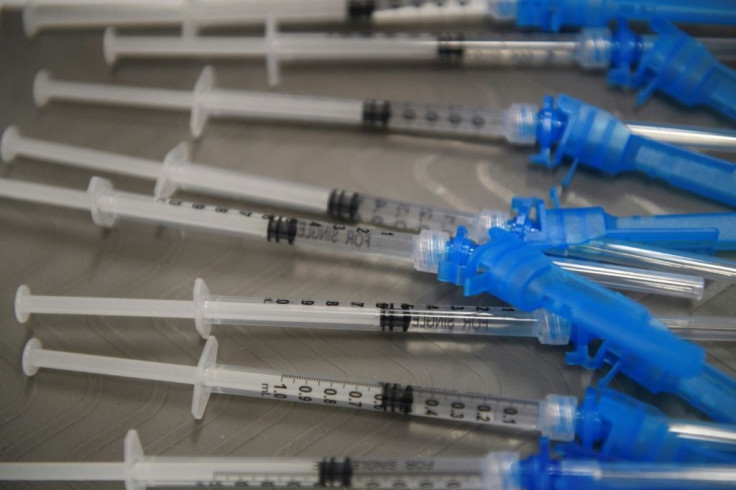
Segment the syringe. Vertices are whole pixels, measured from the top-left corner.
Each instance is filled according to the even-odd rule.
[[[435,488],[466,490],[546,490],[552,488],[584,488],[591,490],[625,488],[660,489],[664,486],[685,490],[708,488],[736,488],[736,469],[731,465],[711,463],[674,463],[606,462],[593,458],[573,458],[549,461],[549,444],[546,440],[540,444],[539,454],[522,459],[517,452],[491,452],[484,458],[409,457],[405,458],[359,457],[292,458],[288,457],[247,457],[145,456],[137,431],[131,429],[124,438],[123,462],[16,462],[0,463],[0,481],[123,481],[127,490],[144,490],[148,487],[162,487],[166,486],[292,488],[349,488],[425,490]]]
[[[401,35],[393,34],[352,35],[313,33],[277,33],[276,19],[268,18],[264,37],[246,36],[180,36],[119,35],[114,28],[107,28],[103,38],[103,49],[106,62],[111,65],[123,58],[265,59],[270,85],[280,83],[280,66],[283,61],[354,62],[360,61],[409,62],[440,62],[446,65],[467,67],[512,66],[577,66],[592,70],[612,68],[614,60],[621,60],[621,50],[634,51],[638,57],[650,48],[657,36],[637,36],[623,26],[613,34],[607,27],[584,29],[580,34],[525,34],[466,37],[463,33]],[[701,41],[717,59],[736,59],[736,40],[725,38],[710,38]]]
[[[354,458],[272,458],[145,456],[137,432],[131,429],[124,439],[124,461],[99,463],[70,462],[48,463],[0,463],[0,481],[124,481],[126,490],[143,490],[149,487],[248,487],[271,488],[330,488],[411,489],[443,488],[463,490],[482,490],[487,487],[481,482],[483,458],[392,458],[376,457]]]
[[[369,99],[364,100],[319,97],[251,91],[240,91],[217,88],[214,68],[206,67],[198,78],[193,91],[54,80],[46,70],[39,71],[34,79],[33,92],[35,104],[41,108],[51,101],[81,102],[102,105],[118,105],[167,110],[190,111],[190,130],[195,137],[200,137],[208,119],[214,117],[324,124],[360,128],[488,140],[506,140],[512,144],[533,145],[536,141],[536,117],[540,107],[533,104],[513,104],[507,110],[481,107]],[[736,152],[736,131],[715,128],[627,121],[627,125],[633,133],[668,143],[676,142],[681,145],[727,152]]]
[[[45,350],[37,339],[28,341],[23,354],[23,371],[31,377],[41,368],[46,368],[193,385],[192,415],[198,419],[202,417],[211,392],[283,401],[290,401],[416,416],[541,432],[554,436],[556,440],[572,440],[574,436],[573,419],[561,424],[557,417],[574,417],[577,401],[574,397],[549,395],[545,400],[531,400],[408,385],[396,383],[338,380],[216,364],[217,342],[214,337],[208,337],[197,367],[154,362],[123,359]]]
[[[190,111],[190,128],[193,135],[200,135],[209,117],[326,123],[338,125],[471,138],[505,139],[511,143],[527,145],[539,144],[540,152],[532,157],[532,162],[552,168],[559,166],[565,158],[611,175],[632,171],[639,171],[701,196],[736,206],[736,165],[705,155],[634,134],[630,128],[610,113],[563,94],[545,98],[541,112],[535,105],[514,103],[509,109],[492,109],[385,101],[318,98],[279,94],[214,89],[214,70],[207,66],[199,77],[193,93],[185,91],[82,83],[52,80],[46,71],[39,71],[34,82],[34,100],[39,108],[52,99],[100,104]],[[572,173],[563,182],[569,183]]]
[[[405,302],[384,302],[301,299],[273,297],[240,297],[212,295],[203,279],[197,279],[194,284],[192,301],[183,300],[47,296],[34,295],[26,285],[18,287],[15,299],[15,312],[17,320],[22,323],[27,322],[31,314],[80,315],[192,319],[198,332],[203,339],[209,336],[213,325],[231,325],[300,328],[348,331],[390,332],[400,334],[424,334],[505,336],[537,339],[543,344],[568,345],[575,329],[566,320],[542,310],[526,312],[507,307],[473,306],[430,304],[413,304]],[[716,341],[736,341],[736,317],[669,316],[660,318],[675,334],[691,340]]]
[[[606,457],[624,457],[654,461],[668,459],[727,461],[735,461],[736,426],[669,419],[657,409],[616,391],[588,389],[582,404],[573,396],[551,394],[542,399],[526,399],[384,382],[368,382],[286,374],[275,371],[216,364],[218,341],[213,337],[208,337],[197,366],[192,366],[45,350],[37,338],[31,339],[24,349],[22,363],[24,373],[31,377],[41,368],[181,384],[193,386],[192,414],[197,420],[202,418],[211,393],[226,394],[277,401],[308,403],[330,407],[354,409],[473,424],[482,426],[536,432],[555,441],[572,442],[586,447],[595,444]],[[661,439],[645,444],[638,443],[641,434],[631,433],[641,425],[657,432]],[[702,438],[681,438],[682,426]],[[619,447],[622,437],[631,443],[626,447]]]
[[[34,2],[24,9],[24,23],[26,34],[30,36],[42,29],[56,28],[105,27],[112,25],[142,26],[153,25],[182,25],[184,31],[191,33],[206,25],[258,25],[271,15],[285,22],[295,24],[337,22],[371,22],[377,25],[487,21],[515,22],[520,27],[530,27],[554,32],[563,27],[599,27],[621,18],[648,21],[658,19],[679,22],[715,24],[736,24],[736,15],[729,0],[706,0],[694,3],[681,0],[609,0],[602,4],[581,3],[575,0],[560,0],[544,3],[521,0],[448,0],[441,2],[426,0],[315,0],[308,2],[296,2],[288,0],[251,0],[247,2],[228,0],[160,0],[147,2],[144,6],[129,2],[106,2],[55,5]]]
[[[174,199],[159,201],[147,196],[113,190],[111,182],[93,176],[87,192],[5,179],[0,179],[0,196],[13,199],[89,211],[95,224],[109,228],[119,219],[179,227],[228,235],[331,252],[378,256],[411,264],[419,271],[436,271],[436,260],[443,252],[450,235],[444,232],[433,232],[423,236],[406,233],[377,230],[362,226],[349,226],[232,209],[226,206],[211,206]],[[704,283],[703,278],[658,272],[559,259],[560,267],[570,268],[607,286],[657,294],[664,294],[698,299],[702,297]]]

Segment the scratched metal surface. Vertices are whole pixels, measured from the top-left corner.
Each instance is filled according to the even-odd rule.
[[[13,295],[23,282],[40,294],[189,299],[194,278],[205,278],[213,294],[442,302],[494,304],[493,298],[465,298],[452,286],[437,284],[433,277],[374,261],[352,261],[191,232],[126,223],[109,232],[97,228],[85,213],[3,201],[0,207],[1,320],[0,359],[0,461],[116,461],[122,459],[122,440],[127,429],[138,428],[147,454],[273,456],[479,455],[494,449],[536,450],[535,435],[322,407],[214,395],[202,422],[190,418],[190,387],[41,370],[35,378],[24,378],[19,366],[23,344],[34,334],[50,349],[195,365],[203,344],[188,321],[38,316],[22,327],[13,316]],[[497,146],[285,125],[212,122],[195,148],[195,160],[212,165],[460,209],[505,208],[512,195],[543,195],[558,175],[529,167],[526,151]],[[592,375],[564,365],[560,350],[514,339],[484,342],[430,338],[406,338],[309,331],[232,328],[214,330],[221,342],[219,362],[341,378],[384,380],[529,397],[555,393],[581,395]],[[99,33],[47,33],[30,42],[23,37],[17,15],[4,15],[0,31],[0,123],[17,124],[26,135],[157,160],[189,134],[185,114],[53,104],[41,112],[33,107],[30,90],[32,77],[42,67],[61,78],[191,89],[202,65],[184,62],[128,62],[111,72],[102,61]],[[539,101],[544,94],[564,91],[630,118],[712,125],[726,123],[704,111],[685,112],[657,97],[638,110],[632,96],[605,87],[601,76],[572,70],[460,70],[395,66],[385,71],[373,66],[286,67],[282,91],[319,95],[465,103],[501,107],[513,101]],[[570,205],[600,204],[616,214],[716,211],[725,209],[635,175],[612,179],[579,170],[567,199]],[[736,288],[711,283],[702,302],[635,296],[660,314],[734,315]],[[21,159],[3,171],[4,177],[84,189],[91,173]],[[219,81],[224,87],[267,89],[261,64],[224,63],[218,66]],[[620,381],[616,386],[658,404],[674,415],[692,416],[684,405],[668,397],[651,397]],[[712,361],[732,373],[736,367],[736,347],[708,345]],[[117,188],[144,193],[153,191],[150,183],[115,177]],[[123,488],[76,483],[63,488]],[[6,488],[46,488],[50,486],[17,484]]]

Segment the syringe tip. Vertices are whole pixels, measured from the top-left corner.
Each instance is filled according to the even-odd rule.
[[[33,338],[28,341],[24,349],[22,359],[22,369],[26,376],[34,376],[37,372],[39,368],[33,360],[34,353],[43,349],[39,339]]]
[[[14,303],[15,313],[16,320],[20,323],[26,323],[29,318],[29,313],[25,307],[25,298],[31,295],[31,291],[27,285],[21,285],[17,290]]]
[[[33,84],[33,97],[36,107],[40,108],[46,105],[49,100],[49,92],[48,88],[51,83],[51,77],[48,71],[42,68],[35,76]]]
[[[22,137],[16,126],[8,126],[5,130],[0,141],[0,156],[4,162],[9,163],[17,156],[18,144]]]

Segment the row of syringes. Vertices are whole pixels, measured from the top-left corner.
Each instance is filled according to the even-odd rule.
[[[427,304],[412,304],[404,302],[378,302],[279,298],[275,297],[236,297],[211,294],[203,279],[196,279],[191,300],[45,296],[33,295],[26,285],[19,287],[15,300],[16,319],[24,324],[32,314],[82,315],[187,319],[192,319],[201,338],[209,337],[212,325],[228,325],[300,328],[361,332],[389,332],[404,334],[470,335],[529,338],[537,338],[542,344],[567,345],[575,327],[565,320],[543,310],[524,312],[508,307]],[[736,342],[736,318],[688,316],[659,316],[660,320],[679,336],[691,340]]]
[[[539,401],[404,385],[400,383],[343,381],[216,364],[217,340],[207,336],[212,322],[239,316],[242,322],[250,322],[237,300],[212,299],[201,281],[195,288],[195,299],[187,305],[146,303],[151,309],[173,307],[169,311],[192,313],[201,336],[208,338],[198,366],[190,366],[110,358],[45,350],[35,338],[26,345],[22,361],[25,373],[32,376],[40,367],[193,385],[192,415],[201,419],[211,392],[403,414],[539,432],[557,441],[572,441],[589,436],[577,423],[583,418],[599,421],[597,444],[605,445],[623,434],[608,412],[591,403],[579,405],[574,397],[550,395]],[[5,196],[89,210],[97,224],[111,226],[118,217],[254,236],[277,242],[311,241],[327,242],[349,250],[374,248],[381,255],[411,261],[418,270],[434,271],[444,256],[448,233],[426,231],[418,236],[389,232],[374,233],[362,227],[352,228],[244,212],[233,213],[226,206],[215,207],[208,219],[194,220],[192,210],[201,211],[206,206],[195,203],[190,208],[189,204],[172,198],[153,207],[149,198],[113,191],[107,182],[93,178],[88,194],[14,183],[4,187]],[[549,484],[551,478],[562,487],[577,484],[591,488],[599,487],[680,485],[686,488],[702,485],[733,486],[734,472],[727,466],[716,465],[627,465],[590,461],[550,463],[547,459],[523,461],[512,455],[495,455],[483,460],[457,464],[438,462],[438,467],[452,467],[451,473],[474,467],[464,478],[453,474],[445,481],[441,475],[432,485],[447,481],[447,488],[500,488],[527,485],[536,478]],[[302,484],[361,486],[360,472],[355,476],[352,462],[300,460],[287,471],[308,478],[303,482],[282,475],[275,485],[264,469],[277,467],[279,462],[260,460],[250,467],[257,475],[240,474],[225,461],[216,480],[211,461],[200,464],[193,462],[145,461],[136,436],[129,436],[123,465],[59,467],[11,468],[20,480],[34,470],[40,480],[76,472],[108,475],[104,479],[123,479],[128,487],[185,483],[265,484],[270,486]],[[677,442],[700,456],[732,461],[736,427],[674,421],[668,427],[668,437],[675,433]],[[564,327],[565,320],[538,312],[513,318],[526,324],[520,331],[555,344],[569,341],[573,326]],[[435,319],[429,307],[412,319],[410,307],[378,312],[378,328],[409,331],[414,318]],[[17,299],[19,319],[45,303],[48,310],[64,310],[63,298],[37,298],[21,287]],[[392,114],[385,103],[362,104],[362,119],[385,125]],[[130,311],[141,306],[118,299],[101,300],[98,307]],[[323,311],[331,306],[299,303],[296,315],[303,317],[303,307],[322,309],[314,318],[330,316]],[[192,101],[193,127],[201,126],[203,113]],[[67,298],[66,313],[75,311],[71,303],[90,302],[88,298]],[[619,399],[609,393],[593,394],[597,401]],[[364,481],[368,487],[380,487],[384,481]],[[406,482],[391,479],[392,486],[406,488]],[[421,477],[410,480],[414,486],[425,487]],[[247,224],[244,219],[262,218],[259,225]],[[499,329],[509,336],[517,325]],[[21,198],[22,192],[39,193]],[[260,313],[261,323],[270,313]],[[371,322],[377,321],[372,307]],[[661,471],[673,471],[663,478]],[[284,306],[281,299],[271,303]]]
[[[9,127],[3,134],[0,143],[0,153],[6,164],[21,156],[90,170],[136,177],[156,181],[154,194],[157,199],[168,199],[179,189],[211,196],[231,198],[300,212],[325,215],[338,221],[356,222],[412,231],[427,229],[451,233],[460,225],[469,227],[471,238],[477,242],[486,241],[488,229],[494,226],[507,227],[512,217],[508,211],[486,210],[474,213],[394,200],[362,193],[279,180],[242,172],[220,169],[192,162],[187,145],[179,144],[160,162],[99,151],[22,136],[16,127]],[[709,279],[732,281],[736,279],[736,264],[729,261],[679,250],[675,252],[650,246],[612,241],[607,235],[590,235],[581,241],[555,244],[560,247],[549,252],[574,259],[599,261],[636,268],[654,269],[666,272],[697,275]],[[736,213],[715,213],[695,215],[616,218],[609,215],[605,220],[612,232],[615,225],[617,236],[625,229],[634,234],[639,229],[692,228],[699,231],[708,226],[714,230],[716,239],[689,244],[696,249],[728,250],[736,246]],[[670,242],[667,246],[679,248],[681,243]],[[554,232],[565,235],[561,229]]]
[[[0,463],[0,481],[123,481],[127,490],[143,490],[149,487],[177,486],[198,487],[319,488],[348,488],[424,490],[435,489],[470,490],[497,490],[517,488],[521,482],[544,482],[554,488],[623,489],[634,485],[640,489],[678,488],[683,490],[699,488],[736,488],[736,469],[732,465],[713,463],[627,463],[603,462],[593,459],[566,459],[552,466],[547,454],[549,443],[542,444],[539,455],[523,458],[515,452],[492,452],[481,458],[416,457],[412,458],[393,458],[366,456],[351,458],[293,458],[277,457],[265,458],[219,457],[145,456],[137,431],[131,430],[124,438],[123,462]]]
[[[528,36],[523,38],[490,39],[482,38],[468,40],[461,34],[433,36],[351,37],[335,38],[319,34],[293,34],[284,36],[278,35],[275,18],[268,18],[264,39],[186,35],[170,38],[155,36],[117,36],[113,30],[107,30],[104,39],[104,51],[107,62],[112,64],[120,57],[189,57],[202,58],[265,57],[269,83],[276,84],[280,78],[280,64],[282,60],[343,60],[418,61],[439,60],[451,65],[520,65],[551,66],[577,64],[588,69],[608,69],[608,83],[641,90],[637,101],[642,104],[656,89],[688,107],[707,106],[736,120],[736,72],[719,62],[715,56],[734,54],[735,44],[726,40],[714,39],[705,44],[671,25],[656,23],[651,26],[658,34],[647,37],[636,34],[621,20],[615,33],[603,28],[586,29],[576,35],[562,35],[558,38]],[[690,61],[699,57],[698,64]]]

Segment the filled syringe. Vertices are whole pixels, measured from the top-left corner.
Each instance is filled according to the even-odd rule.
[[[523,458],[515,452],[492,452],[484,457],[382,457],[378,456],[310,458],[306,457],[166,456],[145,456],[137,431],[131,430],[125,435],[122,462],[0,462],[0,481],[85,481],[89,482],[122,481],[126,490],[144,490],[149,487],[183,486],[190,487],[331,488],[404,489],[411,490],[442,488],[461,490],[494,490],[566,488],[585,488],[592,490],[636,488],[643,489],[659,489],[664,488],[687,490],[705,488],[736,488],[736,469],[731,465],[715,462],[688,463],[678,462],[643,463],[638,461],[606,462],[593,457],[550,460],[548,440],[541,443],[539,454]]]
[[[630,47],[608,28],[588,28],[577,34],[515,34],[468,37],[461,33],[449,33],[437,35],[421,34],[390,34],[354,35],[311,33],[278,33],[275,19],[268,19],[264,37],[246,36],[199,36],[119,35],[113,27],[105,31],[103,48],[105,59],[111,65],[125,58],[265,59],[270,85],[280,82],[280,63],[289,61],[346,62],[374,61],[393,62],[440,62],[446,65],[467,67],[512,66],[552,67],[577,65],[585,69],[608,69],[619,56],[619,50]],[[724,60],[736,59],[736,40],[725,38],[699,39],[717,59]],[[640,55],[650,48],[657,36],[633,36],[631,45]]]
[[[381,457],[349,458],[310,458],[246,457],[145,456],[137,432],[131,429],[124,439],[124,462],[64,462],[54,463],[28,462],[0,463],[0,481],[124,481],[126,490],[143,490],[150,487],[184,486],[188,487],[341,488],[401,489],[449,488],[463,490],[483,490],[482,458],[389,458]]]
[[[33,377],[40,368],[180,384],[193,386],[191,413],[197,420],[202,418],[211,394],[225,394],[281,402],[294,402],[314,404],[326,407],[370,411],[538,433],[553,440],[588,445],[595,444],[609,457],[645,458],[649,461],[667,459],[730,461],[735,460],[736,426],[706,422],[671,419],[655,408],[616,391],[607,389],[588,389],[582,404],[574,396],[550,394],[541,399],[529,399],[389,382],[344,380],[217,364],[217,339],[208,337],[197,365],[193,366],[74,353],[44,349],[38,339],[31,339],[24,348],[22,362],[23,372]],[[649,444],[640,444],[637,440],[646,434],[631,434],[633,420],[660,434],[662,438]],[[592,421],[593,426],[577,423],[581,418]],[[620,447],[621,438],[629,440],[630,444]],[[683,437],[683,431],[689,431],[692,437]]]
[[[27,376],[35,375],[39,368],[45,368],[191,385],[194,389],[191,414],[198,419],[202,418],[211,393],[227,394],[272,400],[297,402],[423,417],[540,432],[552,436],[557,440],[572,440],[575,436],[573,419],[561,423],[558,417],[574,417],[577,401],[576,397],[551,395],[542,400],[514,398],[494,395],[424,387],[387,382],[369,382],[331,379],[300,374],[286,374],[274,371],[216,364],[218,341],[209,336],[197,366],[190,366],[45,350],[37,339],[30,340],[24,349],[22,365]]]
[[[450,235],[440,231],[427,231],[420,235],[339,224],[328,223],[234,209],[230,207],[187,202],[178,199],[156,200],[150,196],[113,190],[111,182],[93,176],[87,192],[5,179],[0,179],[0,197],[89,211],[95,224],[105,227],[112,227],[118,219],[163,225],[229,235],[243,238],[337,253],[345,253],[357,256],[377,256],[413,265],[416,270],[436,273],[438,261],[444,256]],[[611,265],[557,259],[555,263],[608,286],[627,290],[702,299],[704,280],[700,277],[649,271]]]
[[[493,226],[509,228],[513,220],[519,220],[518,211],[513,217],[508,211],[487,209],[475,213],[404,201],[358,192],[266,177],[192,162],[187,144],[179,144],[166,155],[163,162],[111,153],[22,136],[16,127],[12,126],[5,130],[0,141],[0,154],[6,165],[20,156],[91,170],[136,177],[157,182],[153,193],[157,199],[169,199],[177,190],[237,199],[304,213],[325,215],[340,222],[365,223],[392,229],[415,231],[428,229],[453,233],[461,224],[469,229],[471,238],[477,242],[486,242],[488,230]],[[704,255],[681,252],[683,243],[694,249],[730,250],[736,247],[736,213],[712,213],[694,215],[638,216],[621,218],[610,215],[604,219],[610,229],[591,234],[582,241],[606,239],[608,232],[620,237],[623,229],[628,229],[632,240],[656,241],[661,247],[677,248],[676,252],[629,243],[625,260],[616,252],[598,251],[595,260],[633,267],[654,268],[668,272],[691,274],[714,280],[736,281],[736,263]],[[666,241],[676,227],[684,237],[688,229],[695,235],[701,235],[705,228],[713,229],[714,238],[687,243],[682,240]],[[546,213],[571,214],[582,212],[584,208],[578,210],[547,210]],[[578,230],[575,242],[564,244],[569,247],[581,244],[581,235]],[[633,236],[639,229],[646,229],[649,236]],[[571,235],[564,231],[549,232],[557,237]],[[660,239],[656,240],[655,229],[663,230]],[[567,248],[563,251],[573,257],[573,251]],[[586,227],[592,232],[596,227]]]
[[[587,166],[610,175],[638,171],[705,198],[736,206],[736,166],[727,161],[641,135],[609,112],[563,94],[545,97],[541,110],[533,104],[513,104],[507,109],[496,109],[377,100],[332,99],[292,95],[216,89],[213,67],[206,67],[199,78],[193,92],[52,80],[46,71],[40,71],[34,79],[34,100],[39,108],[51,100],[57,100],[117,106],[129,106],[190,112],[190,130],[193,135],[200,136],[209,117],[328,124],[461,138],[506,140],[510,143],[531,146],[537,144],[539,152],[531,157],[531,163],[555,168],[568,161]],[[705,138],[701,132],[692,142],[702,146]],[[718,130],[713,148],[720,147],[722,132]],[[654,135],[666,135],[670,125]],[[677,132],[683,137],[681,145],[689,144],[682,132]],[[571,173],[562,183],[569,184]],[[650,126],[645,132],[652,134]]]
[[[575,328],[567,321],[544,310],[525,312],[509,307],[430,304],[413,304],[406,302],[385,302],[303,299],[272,297],[246,297],[211,295],[203,279],[196,279],[191,300],[52,296],[34,295],[26,285],[18,287],[15,299],[15,313],[18,321],[24,323],[34,314],[106,316],[192,319],[201,338],[209,337],[213,325],[226,325],[301,328],[361,332],[390,332],[398,334],[432,334],[492,337],[536,338],[545,345],[568,345]],[[667,316],[658,318],[675,333],[684,338],[703,341],[736,341],[736,317]]]
[[[56,80],[45,70],[39,71],[34,79],[33,92],[35,104],[41,108],[51,101],[60,101],[190,112],[190,131],[196,137],[200,136],[209,118],[219,118],[292,122],[346,126],[358,128],[487,140],[503,140],[520,145],[535,145],[537,138],[536,129],[539,106],[534,104],[513,104],[507,109],[404,101],[347,99],[225,89],[216,87],[215,69],[207,66],[200,75],[192,91]],[[736,132],[717,128],[654,124],[636,121],[625,122],[632,132],[665,142],[676,141],[679,145],[730,152],[736,152]]]

